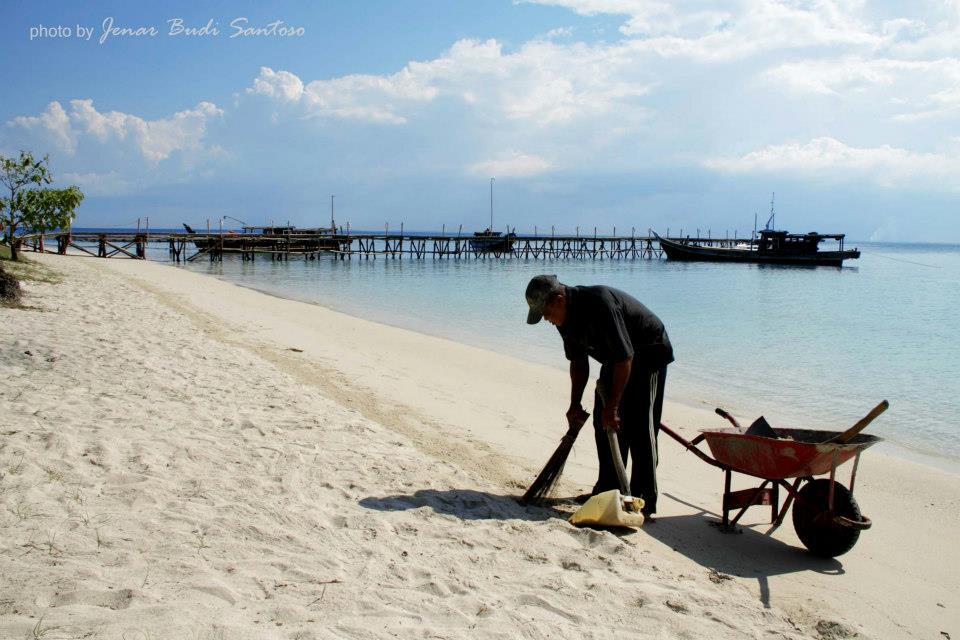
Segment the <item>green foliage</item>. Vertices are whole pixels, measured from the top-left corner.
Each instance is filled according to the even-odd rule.
[[[83,199],[84,195],[77,186],[72,186],[62,189],[34,189],[19,193],[17,210],[22,211],[21,226],[28,229],[32,232],[43,232],[68,226],[76,216],[75,210]]]
[[[10,158],[0,155],[0,183],[9,193],[9,197],[0,198],[0,226],[6,243],[11,249],[11,259],[18,259],[18,234],[43,232],[54,229],[67,227],[76,217],[76,210],[84,196],[78,187],[72,186],[62,189],[45,187],[54,181],[48,166],[49,158],[45,156],[38,160],[29,152],[21,150],[19,158]]]

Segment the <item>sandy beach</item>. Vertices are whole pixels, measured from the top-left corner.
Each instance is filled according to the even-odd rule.
[[[960,638],[960,564],[955,543],[960,516],[960,476],[870,451],[862,460],[856,486],[857,502],[874,523],[851,552],[832,561],[805,552],[788,522],[770,535],[765,508],[748,511],[742,535],[723,535],[710,525],[720,506],[722,475],[664,436],[660,440],[660,518],[633,533],[576,529],[564,520],[573,507],[527,508],[515,502],[562,436],[569,384],[558,339],[557,368],[544,366],[265,294],[177,268],[152,262],[29,255],[62,275],[59,283],[24,282],[26,309],[1,308],[0,461],[0,638],[543,638]],[[694,398],[671,398],[669,386],[663,421],[692,438],[698,428],[725,425]],[[584,432],[567,466],[561,493],[574,496],[591,486],[596,463],[591,436]],[[862,416],[837,416],[843,429]],[[869,431],[883,436],[882,416]]]

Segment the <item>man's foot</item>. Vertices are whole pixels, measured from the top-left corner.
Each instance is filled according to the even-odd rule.
[[[657,519],[654,512],[651,511],[641,510],[641,513],[644,517],[644,523],[655,523]]]

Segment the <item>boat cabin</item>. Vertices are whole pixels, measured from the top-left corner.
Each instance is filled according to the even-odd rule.
[[[288,225],[286,226],[244,226],[242,229],[244,234],[257,234],[271,236],[310,235],[332,234],[332,228],[308,228],[300,229],[295,226]]]
[[[833,239],[838,241],[842,252],[844,234],[821,234],[814,232],[803,234],[791,234],[786,231],[762,230],[757,245],[757,250],[760,255],[792,256],[817,254],[819,243],[826,239]]]

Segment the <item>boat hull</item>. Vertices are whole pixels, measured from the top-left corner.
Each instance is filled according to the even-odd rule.
[[[499,233],[493,234],[476,233],[474,237],[469,240],[471,250],[480,253],[507,253],[512,252],[515,239],[515,234],[510,234],[502,237]]]
[[[792,255],[763,254],[755,250],[706,247],[679,243],[659,237],[660,245],[670,260],[769,264],[805,266],[842,266],[843,260],[860,258],[860,251],[854,250],[817,252],[812,254]]]

